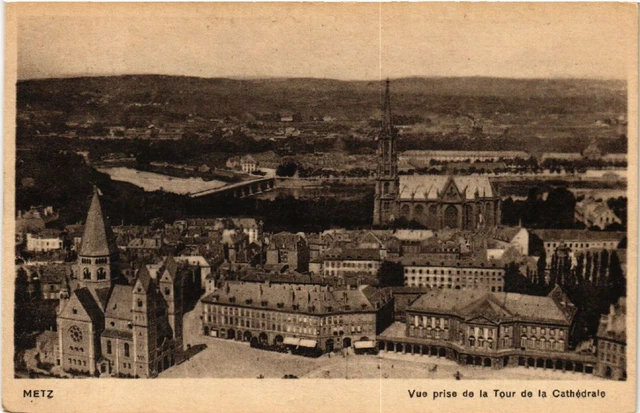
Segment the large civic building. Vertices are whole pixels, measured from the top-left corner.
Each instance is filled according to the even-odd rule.
[[[395,323],[377,338],[380,350],[445,357],[464,365],[477,365],[494,368],[517,366],[593,373],[597,364],[595,355],[569,351],[569,343],[577,310],[560,288],[556,287],[545,297],[509,293],[496,293],[478,290],[437,289],[421,296],[406,309],[406,323]]]
[[[473,229],[496,226],[500,223],[500,197],[488,178],[484,176],[467,176],[461,177],[433,175],[399,175],[396,133],[392,120],[389,89],[389,82],[387,79],[380,134],[378,140],[378,159],[373,224],[377,226],[385,226],[400,218],[410,221],[414,220],[430,229]]]
[[[331,290],[314,288],[296,289],[269,283],[236,283],[228,282],[223,287],[202,299],[203,307],[203,333],[209,336],[264,345],[292,345],[319,349],[328,352],[338,349],[350,347],[357,342],[371,341],[393,321],[393,312],[394,304],[390,289],[379,289],[363,285],[357,289]]]

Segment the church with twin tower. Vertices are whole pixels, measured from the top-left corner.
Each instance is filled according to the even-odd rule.
[[[398,171],[397,136],[392,119],[390,93],[390,81],[387,79],[382,109],[382,117],[377,149],[377,174],[375,190],[373,225],[381,227],[389,226],[396,220],[403,218],[407,223],[414,221],[431,230],[449,229],[472,230],[496,226],[500,224],[500,196],[486,176],[400,175]]]

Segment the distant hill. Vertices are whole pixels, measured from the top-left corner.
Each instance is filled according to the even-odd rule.
[[[304,78],[246,80],[150,75],[128,75],[123,76],[46,79],[20,81],[17,85],[17,98],[18,112],[26,109],[64,112],[67,116],[93,116],[104,122],[117,123],[125,110],[131,107],[148,107],[151,112],[169,113],[178,119],[189,114],[207,117],[241,116],[247,113],[289,111],[297,112],[304,116],[329,115],[348,120],[365,120],[377,114],[383,85],[376,81],[346,81]],[[474,113],[489,115],[495,112],[532,115],[541,114],[569,114],[626,113],[626,85],[625,81],[572,79],[515,79],[467,77],[463,78],[405,78],[392,80],[393,108],[395,113],[427,115],[431,113]]]

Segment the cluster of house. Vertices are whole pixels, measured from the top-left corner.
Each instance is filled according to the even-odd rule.
[[[250,155],[244,155],[246,156],[234,157],[230,157],[226,162],[226,167],[230,169],[239,170],[245,173],[251,173],[257,170],[258,166],[258,162]]]

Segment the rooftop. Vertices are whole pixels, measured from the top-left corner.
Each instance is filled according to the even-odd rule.
[[[436,289],[423,295],[411,304],[409,311],[419,311],[441,313],[452,313],[469,320],[481,315],[491,320],[500,321],[521,320],[523,321],[557,323],[565,325],[570,325],[576,310],[565,298],[566,312],[561,309],[562,303],[554,299],[555,289],[547,296],[536,296],[513,293],[496,293],[483,290],[446,290]]]
[[[462,196],[470,200],[475,199],[476,195],[480,198],[487,198],[494,197],[496,194],[488,178],[484,176],[459,176],[429,175],[403,175],[399,177],[399,183],[400,191],[399,198],[409,200],[436,200],[444,193],[450,180],[452,180]]]

